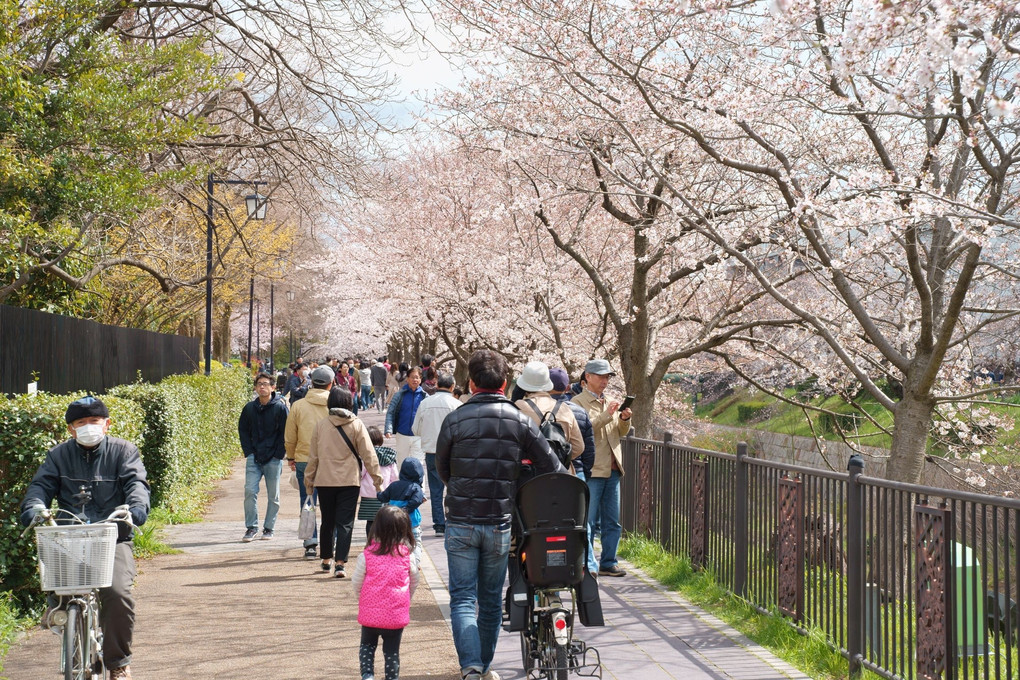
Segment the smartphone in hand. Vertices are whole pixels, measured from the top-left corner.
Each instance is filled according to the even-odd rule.
[[[621,411],[630,408],[635,398],[633,395],[627,395],[621,404],[618,410]]]

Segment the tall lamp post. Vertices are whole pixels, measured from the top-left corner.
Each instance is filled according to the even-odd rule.
[[[248,324],[248,337],[247,342],[246,365],[250,370],[251,366],[252,338],[253,307],[254,303],[254,275],[250,279],[249,315]]]
[[[275,371],[274,338],[274,284],[271,283],[270,292],[270,349],[268,367],[271,371]]]
[[[207,377],[211,372],[212,330],[212,292],[214,209],[214,188],[216,184],[231,185],[248,185],[256,188],[256,193],[245,197],[248,219],[261,220],[265,219],[267,198],[257,193],[257,186],[269,183],[262,181],[216,179],[211,172],[207,179],[207,212],[206,287],[205,369]]]
[[[290,357],[289,362],[293,363],[294,359],[293,322],[292,318],[293,310],[292,303],[295,301],[296,295],[293,290],[289,290],[286,292],[286,296],[288,303],[288,316],[291,320],[289,324],[289,347]]]

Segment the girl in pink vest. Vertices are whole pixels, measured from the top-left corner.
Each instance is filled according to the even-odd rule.
[[[359,595],[358,621],[362,627],[360,650],[360,667],[362,680],[374,680],[374,662],[378,639],[382,637],[385,674],[385,680],[399,680],[399,647],[403,628],[409,624],[410,601],[418,581],[418,559],[414,550],[416,543],[412,530],[408,513],[398,506],[384,505],[375,517],[368,544],[357,560],[352,579],[353,586]]]

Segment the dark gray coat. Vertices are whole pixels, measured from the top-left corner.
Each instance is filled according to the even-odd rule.
[[[34,517],[30,507],[40,504],[49,507],[53,499],[57,499],[59,507],[92,522],[103,521],[119,505],[129,505],[134,524],[140,526],[146,521],[150,508],[150,491],[145,470],[137,446],[125,440],[107,436],[95,450],[84,449],[72,438],[51,449],[30,483],[21,506],[21,521],[26,527]],[[83,506],[75,497],[80,495],[83,489],[90,491],[90,498]],[[131,537],[122,533],[122,541]]]

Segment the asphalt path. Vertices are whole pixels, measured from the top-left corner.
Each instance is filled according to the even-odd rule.
[[[242,543],[244,460],[238,458],[229,477],[217,483],[204,521],[167,530],[167,541],[181,552],[139,562],[133,676],[141,679],[242,678],[256,680],[358,679],[359,626],[357,622],[357,602],[349,580],[336,579],[319,569],[319,560],[306,560],[297,533],[299,493],[283,480],[280,512],[274,540]],[[800,680],[807,677],[624,562],[629,574],[623,578],[601,578],[600,584],[606,627],[588,629],[578,626],[574,634],[601,652],[602,678],[656,680]],[[433,535],[428,501],[422,506],[424,538],[422,580],[412,602],[411,623],[404,631],[401,648],[401,679],[410,680],[460,678],[449,622],[446,557],[442,537]],[[54,634],[36,629],[13,647],[5,661],[3,675],[11,680],[58,677],[60,641]],[[502,633],[493,666],[504,680],[523,680],[519,635]],[[351,561],[364,547],[364,522],[356,522]],[[382,416],[373,410],[361,415],[366,424],[382,424]],[[377,654],[378,679],[383,677],[381,648]],[[264,492],[259,499],[259,517],[264,517]]]

